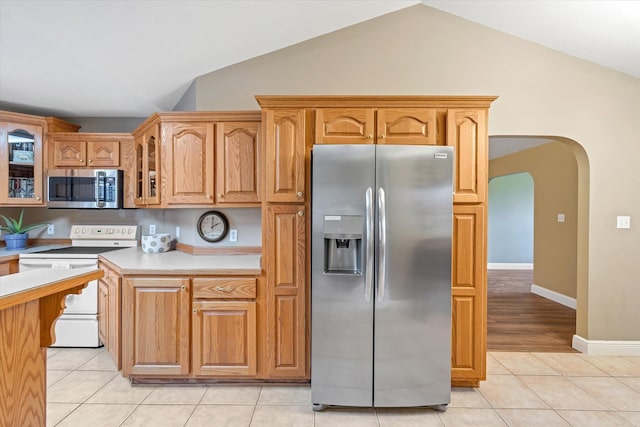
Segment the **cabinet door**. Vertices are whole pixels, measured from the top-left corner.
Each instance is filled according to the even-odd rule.
[[[18,261],[16,258],[15,260],[11,260],[0,263],[0,276],[3,276],[11,274],[17,273],[19,269],[18,265]]]
[[[158,136],[158,125],[152,125],[142,134],[137,137],[134,142],[134,170],[133,179],[135,180],[134,199],[135,206],[143,206],[156,205],[160,204],[160,140]]]
[[[124,376],[135,375],[171,375],[180,376],[189,374],[190,306],[189,278],[136,278],[125,280],[122,304],[123,320],[123,349],[123,372]]]
[[[412,145],[436,145],[436,109],[406,108],[397,108],[395,109],[379,109],[377,112],[377,144],[383,144]]]
[[[52,141],[53,145],[53,158],[52,162],[54,167],[83,167],[86,165],[87,157],[87,142],[84,140],[79,140],[75,139],[73,140],[57,139],[57,138]]]
[[[110,168],[118,167],[120,163],[120,142],[117,140],[87,140],[87,165],[91,167],[112,167]]]
[[[301,109],[294,110],[265,110],[266,142],[265,158],[266,170],[266,202],[281,202],[285,203],[292,202],[305,202],[305,111]]]
[[[17,123],[5,122],[0,124],[0,203],[14,205],[40,205],[44,204],[42,174],[43,167],[42,160],[42,143],[43,127],[38,125],[32,125]]]
[[[486,256],[485,252],[486,232],[486,212],[484,206],[476,206],[454,205],[452,256],[452,383],[459,385],[475,385],[485,377],[486,337]]]
[[[256,303],[245,301],[224,302],[216,301],[194,302],[192,318],[193,332],[193,374],[197,376],[255,376],[257,363],[256,319]]]
[[[220,204],[229,203],[259,203],[260,199],[258,166],[259,162],[259,145],[260,123],[254,122],[242,123],[222,122],[216,124],[216,203]]]
[[[305,211],[303,205],[267,206],[266,231],[267,314],[267,354],[268,359],[267,374],[269,378],[304,378],[307,374],[307,328],[305,319],[306,307],[306,262]]]
[[[454,203],[486,203],[487,174],[488,164],[488,139],[486,125],[486,110],[479,110],[449,109],[447,115],[447,144],[455,147]]]
[[[109,302],[108,287],[106,283],[99,279],[98,284],[98,329],[100,341],[103,343],[108,351],[109,337],[108,331],[109,315]]]
[[[214,179],[213,175],[214,163],[214,123],[168,123],[161,126],[166,126],[166,141],[163,141],[162,147],[166,152],[163,164],[163,169],[166,179],[166,192],[163,196],[163,203],[172,204],[213,204]]]
[[[315,144],[369,144],[374,143],[374,109],[370,108],[318,108],[316,111],[316,133]]]

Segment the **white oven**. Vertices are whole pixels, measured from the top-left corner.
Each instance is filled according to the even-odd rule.
[[[19,272],[37,269],[69,269],[93,267],[98,268],[98,256],[102,253],[127,247],[137,246],[136,234],[137,226],[133,225],[118,226],[74,225],[71,230],[72,246],[22,254],[19,257]],[[99,340],[98,331],[98,284],[95,280],[88,283],[87,287],[78,295],[72,294],[66,297],[66,307],[62,315],[56,322],[55,330],[56,338],[55,347],[98,347],[102,345]]]

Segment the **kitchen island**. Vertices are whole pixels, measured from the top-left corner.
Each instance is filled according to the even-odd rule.
[[[36,270],[8,275],[0,278],[0,427],[46,426],[46,348],[55,342],[54,326],[56,320],[62,313],[65,307],[65,297],[72,293],[79,294],[89,281],[101,278],[104,274],[101,270],[89,268],[69,270]]]

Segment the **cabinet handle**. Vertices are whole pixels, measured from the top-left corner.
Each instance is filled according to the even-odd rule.
[[[304,216],[304,211],[300,210],[302,211],[298,211],[298,216]]]
[[[304,193],[302,192],[298,192],[297,195],[297,197],[301,198],[302,196],[303,198]]]
[[[217,286],[216,289],[216,291],[223,292],[231,292],[235,289],[234,288],[230,286],[228,287]]]

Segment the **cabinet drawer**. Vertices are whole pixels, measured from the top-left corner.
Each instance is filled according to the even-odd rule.
[[[256,297],[256,278],[193,278],[193,298],[248,298],[252,299]]]

